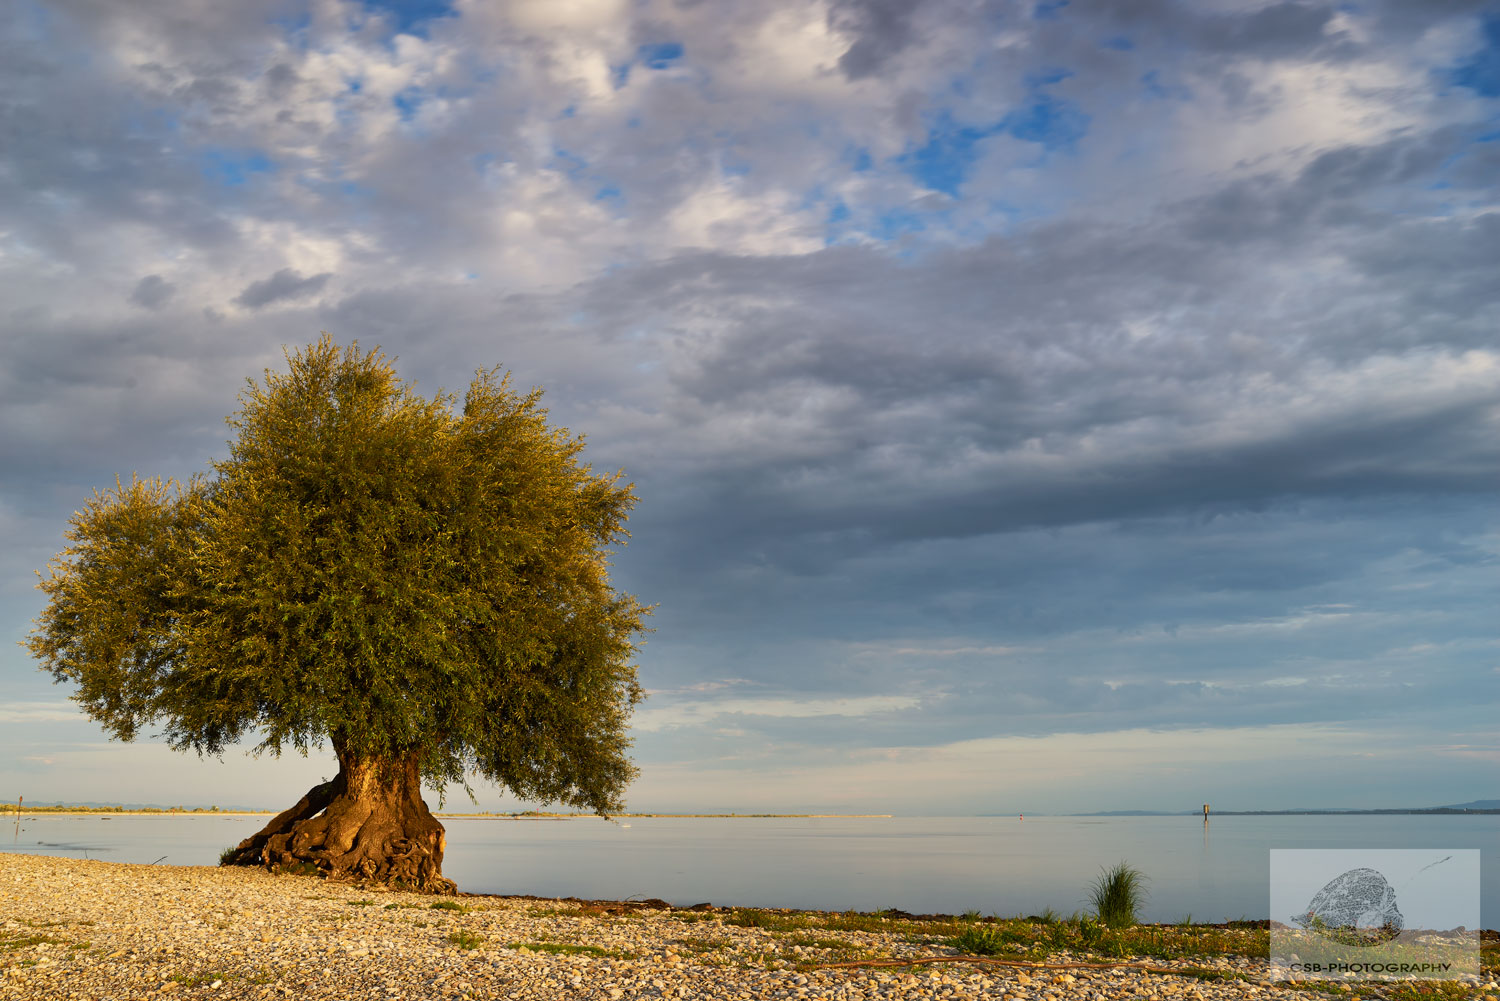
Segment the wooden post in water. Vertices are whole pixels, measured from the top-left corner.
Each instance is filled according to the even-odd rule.
[[[1206,802],[1203,806],[1203,813],[1205,822],[1207,822],[1209,817],[1210,807]]]

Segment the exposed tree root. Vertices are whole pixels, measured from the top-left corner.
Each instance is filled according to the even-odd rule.
[[[446,842],[443,828],[422,801],[416,754],[399,759],[363,758],[346,753],[340,741],[334,744],[341,764],[338,776],[311,789],[296,805],[275,817],[267,826],[238,845],[222,864],[263,866],[273,872],[313,865],[330,880],[385,885],[394,889],[443,894],[455,894],[457,885],[441,875],[441,864]]]

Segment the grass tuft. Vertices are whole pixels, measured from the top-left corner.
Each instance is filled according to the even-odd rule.
[[[994,956],[1006,951],[1012,940],[1003,926],[995,924],[972,924],[948,941],[950,945],[967,955]]]
[[[562,955],[582,955],[603,958],[634,958],[629,954],[605,949],[598,946],[540,941],[541,942],[512,942],[508,947],[512,949],[526,949],[532,952],[537,952]]]
[[[484,941],[482,937],[463,929],[448,933],[447,941],[461,949],[470,950],[478,948]]]
[[[470,908],[456,901],[450,900],[441,900],[433,903],[429,905],[429,909],[445,910],[466,913],[470,911]]]
[[[1146,878],[1142,872],[1122,861],[1110,869],[1102,869],[1101,874],[1090,887],[1090,897],[1100,922],[1114,929],[1129,927],[1137,923],[1136,911],[1144,899]]]

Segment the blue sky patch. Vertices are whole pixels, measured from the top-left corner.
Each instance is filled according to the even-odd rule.
[[[311,25],[311,15],[308,7],[304,6],[299,9],[293,9],[269,18],[268,22],[282,30],[293,47],[299,50],[307,50],[308,29]]]
[[[1069,150],[1087,133],[1090,118],[1076,103],[1048,94],[1039,94],[1029,107],[1008,113],[999,125],[1002,130],[1023,141],[1039,143],[1049,150]]]
[[[664,69],[681,60],[684,54],[684,46],[679,42],[666,42],[643,45],[637,49],[637,56],[640,62],[650,69]]]
[[[246,185],[254,175],[274,173],[276,166],[262,151],[254,150],[208,149],[201,154],[201,172],[205,178],[225,186],[233,187]]]
[[[904,235],[924,231],[927,227],[927,219],[920,213],[906,209],[893,209],[879,215],[870,230],[870,235],[884,241],[892,241]]]
[[[392,97],[392,103],[397,109],[402,120],[408,122],[414,118],[424,100],[423,95],[420,88],[412,86],[401,90]]]
[[[381,14],[394,28],[396,32],[426,37],[428,23],[434,19],[458,16],[450,0],[363,0],[363,5],[369,12]]]
[[[577,180],[583,176],[587,170],[589,165],[585,159],[566,149],[559,147],[554,147],[551,166],[567,175],[570,179]]]
[[[1068,6],[1070,0],[1043,0],[1033,7],[1033,17],[1038,20],[1057,20],[1062,9]]]
[[[1128,38],[1121,36],[1117,36],[1105,40],[1100,43],[1101,47],[1117,51],[1130,51],[1135,48],[1134,43]]]
[[[945,111],[929,128],[927,144],[901,157],[897,161],[907,172],[928,188],[957,197],[961,186],[978,156],[977,145],[979,141],[1000,131],[1000,126],[981,128],[957,125]]]
[[[1033,89],[1059,83],[1075,75],[1071,70],[1061,67],[1043,67],[1026,74],[1023,79],[1027,86]]]
[[[1500,14],[1484,17],[1482,24],[1484,45],[1471,59],[1451,70],[1451,79],[1453,83],[1473,90],[1483,97],[1500,97]]]

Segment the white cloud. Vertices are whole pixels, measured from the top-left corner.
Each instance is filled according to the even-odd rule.
[[[913,696],[881,695],[826,698],[740,698],[716,700],[680,701],[664,706],[637,709],[632,719],[632,728],[644,732],[714,725],[727,716],[747,716],[813,720],[825,717],[860,718],[918,709],[923,699]]]
[[[75,703],[64,701],[12,701],[0,707],[0,722],[11,723],[55,722],[76,722],[86,720],[85,716]]]
[[[881,643],[859,643],[854,645],[854,651],[857,656],[924,657],[935,657],[939,658],[969,656],[1001,657],[1024,652],[1036,652],[1036,648],[1004,645],[907,645],[889,641]]]

